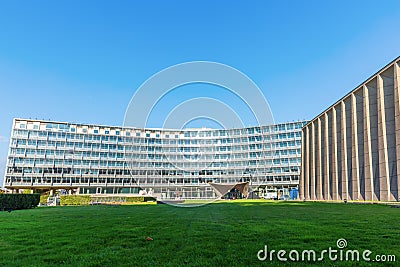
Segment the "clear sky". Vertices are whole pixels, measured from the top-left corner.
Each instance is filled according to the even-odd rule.
[[[220,62],[232,66],[249,76],[260,88],[269,102],[276,122],[283,122],[301,119],[311,119],[400,54],[400,1],[356,1],[293,1],[93,1],[63,0],[53,1],[0,1],[0,168],[4,168],[13,117],[20,117],[116,125],[122,125],[126,107],[135,91],[150,76],[171,65],[195,60]],[[200,96],[219,96],[209,87],[203,87]],[[176,96],[186,96],[185,92],[181,90]]]

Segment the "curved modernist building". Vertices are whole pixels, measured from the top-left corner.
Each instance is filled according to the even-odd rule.
[[[261,192],[267,187],[272,187],[284,190],[298,186],[300,173],[301,129],[305,122],[297,122],[266,126],[237,129],[220,130],[203,128],[199,129],[170,130],[166,129],[144,129],[132,128],[21,119],[14,119],[4,184],[8,189],[63,189],[74,190],[80,194],[136,194],[143,190],[163,199],[209,199],[218,196],[209,183],[222,184],[236,184],[248,181],[251,190]]]
[[[400,57],[390,63],[359,86],[304,126],[303,131],[302,158],[302,177],[300,185],[300,197],[309,200],[340,200],[399,201],[400,179]]]

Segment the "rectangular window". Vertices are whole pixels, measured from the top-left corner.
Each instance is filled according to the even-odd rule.
[[[38,132],[36,131],[32,131],[30,132],[29,133],[29,137],[37,137],[38,136]]]
[[[114,144],[110,144],[109,147],[110,150],[116,150],[116,145]]]
[[[36,140],[28,140],[28,145],[31,146],[36,146]]]
[[[57,135],[55,132],[49,132],[48,136],[50,140],[51,139],[55,139]]]
[[[26,141],[27,140],[21,139],[17,141],[17,144],[20,145],[26,145]]]

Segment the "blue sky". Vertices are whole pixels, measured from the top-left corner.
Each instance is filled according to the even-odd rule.
[[[150,76],[171,65],[196,60],[220,62],[232,66],[249,76],[261,89],[269,102],[276,122],[311,119],[400,54],[400,1],[169,1],[0,1],[0,167],[5,162],[11,126],[13,117],[21,117],[117,125],[122,125],[125,110],[136,89]],[[225,98],[224,94],[204,87],[201,92],[194,90],[187,92],[177,90],[177,97],[208,96]]]

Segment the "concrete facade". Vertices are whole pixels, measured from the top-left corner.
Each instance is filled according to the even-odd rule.
[[[345,200],[386,201],[399,201],[400,175],[400,84],[400,56],[348,94],[304,126],[302,130],[302,168],[299,193],[301,199],[310,200]]]

